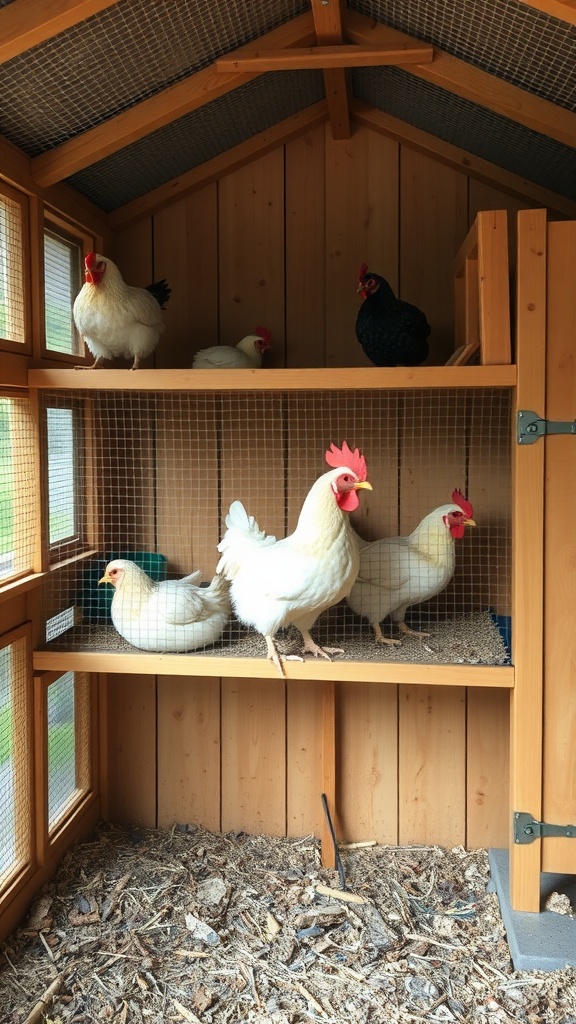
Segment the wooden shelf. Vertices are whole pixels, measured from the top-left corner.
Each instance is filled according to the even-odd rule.
[[[72,671],[181,676],[199,676],[243,678],[267,678],[280,682],[279,674],[266,658],[228,657],[178,654],[159,654],[139,652],[68,651],[43,649],[33,652],[33,666],[35,671]],[[290,662],[285,664],[285,678],[292,680],[357,681],[392,684],[401,683],[446,686],[472,686],[510,689],[514,687],[515,672],[513,666],[420,663],[336,660],[330,661],[307,660],[303,662]]]
[[[435,366],[382,368],[368,367],[222,370],[160,369],[141,370],[107,369],[90,370],[64,369],[38,369],[29,371],[28,381],[29,387],[43,389],[153,391],[157,392],[208,391],[253,391],[387,389],[478,388],[490,387],[511,388],[516,386],[516,367],[512,364],[470,366]]]

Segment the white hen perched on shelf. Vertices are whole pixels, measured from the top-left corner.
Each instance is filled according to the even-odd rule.
[[[135,647],[145,651],[182,652],[206,646],[219,639],[229,616],[230,608],[227,581],[216,574],[208,587],[198,586],[196,582],[202,573],[197,571],[181,579],[153,582],[136,563],[126,559],[116,559],[109,562],[99,583],[111,583],[115,589],[111,606],[112,621],[119,634]]]
[[[236,346],[220,345],[205,348],[196,353],[192,365],[193,369],[227,369],[260,368],[262,364],[262,354],[271,348],[271,333],[266,327],[256,327],[256,333],[244,337]]]
[[[286,660],[302,661],[302,657],[280,655],[273,640],[279,629],[294,624],[304,639],[303,651],[329,659],[330,653],[343,653],[340,649],[319,647],[310,634],[310,629],[323,611],[336,604],[349,593],[358,572],[359,551],[347,514],[359,505],[357,491],[363,488],[372,489],[366,478],[366,462],[358,450],[351,451],[345,441],[340,451],[333,444],[325,459],[332,468],[314,483],[303,503],[295,532],[281,540],[266,535],[259,527],[253,516],[249,516],[240,501],[234,501],[226,518],[227,532],[217,548],[223,554],[217,567],[231,583],[231,600],[238,617],[244,624],[253,626],[266,640],[268,657],[284,676],[282,662]]]

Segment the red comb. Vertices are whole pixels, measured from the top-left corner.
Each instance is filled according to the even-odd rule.
[[[455,489],[452,494],[452,501],[459,506],[468,518],[473,518],[473,508],[471,504],[459,489]]]
[[[93,251],[90,251],[85,257],[85,266],[88,271],[95,268],[97,260],[96,257],[97,254]]]
[[[361,266],[359,273],[359,282],[367,272],[369,266],[365,263],[364,262]]]
[[[357,448],[352,452],[345,440],[342,445],[342,449],[338,449],[332,442],[330,446],[330,451],[326,452],[325,458],[327,463],[334,468],[338,468],[344,466],[350,468],[361,481],[366,480],[367,472],[366,461]]]
[[[271,342],[271,333],[266,327],[257,327],[255,332],[258,337],[267,342]]]

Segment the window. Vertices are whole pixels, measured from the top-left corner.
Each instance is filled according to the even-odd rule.
[[[38,496],[35,484],[35,434],[28,399],[7,397],[0,395],[0,584],[13,577],[33,571],[38,523]]]
[[[45,311],[46,351],[76,355],[80,355],[82,351],[82,343],[73,319],[73,303],[81,287],[82,248],[80,242],[55,233],[51,230],[46,230],[44,236]]]
[[[3,341],[20,346],[26,342],[26,307],[24,293],[24,239],[27,229],[25,221],[27,213],[25,198],[3,184],[0,196],[0,337]]]
[[[81,549],[84,543],[83,472],[83,435],[81,409],[78,405],[68,404],[61,406],[49,406],[46,410],[48,470],[48,536],[52,561],[60,559]]]
[[[30,822],[30,750],[27,673],[28,656],[26,634],[22,630],[11,633],[11,642],[4,641],[4,645],[0,650],[0,886],[13,876],[30,858],[31,841]]]
[[[46,711],[47,735],[48,815],[48,833],[52,833],[90,787],[90,717],[88,676],[80,673],[67,672],[47,686],[47,707]]]

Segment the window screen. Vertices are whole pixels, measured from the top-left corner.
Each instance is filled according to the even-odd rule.
[[[0,397],[0,584],[6,579],[33,570],[35,531],[38,527],[36,512],[37,498],[34,485],[35,446],[35,435],[28,400],[23,398]]]
[[[30,851],[30,820],[29,807],[30,785],[30,761],[27,699],[26,638],[21,637],[0,649],[0,885],[9,878],[27,861]]]
[[[46,231],[44,237],[45,311],[46,347],[48,351],[70,354],[80,354],[80,339],[73,320],[73,303],[80,289],[81,249],[79,244],[58,235],[50,231]]]
[[[25,343],[24,269],[23,244],[23,209],[22,204],[4,194],[0,194],[0,337],[10,342]]]
[[[67,671],[47,687],[47,720],[48,828],[50,833],[88,788],[90,768],[89,691],[88,676]]]
[[[49,524],[49,543],[52,548],[78,540],[80,531],[79,522],[78,481],[79,436],[77,411],[73,408],[51,408],[47,409]]]

